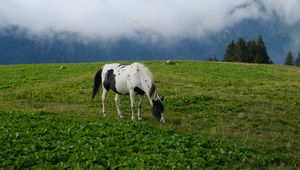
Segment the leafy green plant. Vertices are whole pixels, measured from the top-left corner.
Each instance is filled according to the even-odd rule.
[[[0,164],[2,168],[78,168],[97,168],[101,167],[114,169],[119,168],[140,168],[195,169],[208,167],[215,168],[220,168],[265,167],[277,161],[283,161],[282,159],[270,154],[262,154],[255,150],[242,147],[230,143],[230,141],[197,136],[187,133],[183,134],[157,128],[146,122],[135,122],[123,120],[117,121],[100,121],[95,120],[78,118],[42,112],[34,113],[6,112],[1,112],[0,141]]]

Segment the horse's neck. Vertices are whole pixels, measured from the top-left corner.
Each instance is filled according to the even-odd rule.
[[[157,92],[154,82],[152,78],[152,74],[151,76],[148,71],[143,71],[141,78],[141,80],[143,88],[144,91],[147,96],[148,97],[151,104],[152,106],[152,100],[156,99],[158,95]]]
[[[153,104],[152,100],[156,100],[158,98],[158,94],[156,88],[154,84],[153,78],[151,73],[148,69],[148,68],[144,66],[145,65],[139,63],[135,63],[133,67],[131,65],[131,69],[132,68],[139,70],[139,74],[140,76],[139,78],[141,82],[143,90],[147,96],[149,100],[151,105],[153,105]]]

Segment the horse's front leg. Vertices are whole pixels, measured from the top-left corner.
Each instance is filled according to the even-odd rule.
[[[142,105],[143,95],[139,95],[139,99],[138,112],[138,120],[142,120],[142,116],[141,111],[142,113],[141,109],[142,111]]]
[[[116,106],[119,118],[123,118],[122,111],[121,113],[120,106],[120,95],[118,94],[116,94],[115,97]]]
[[[135,120],[135,97],[136,95],[134,91],[132,90],[130,90],[130,97],[131,105],[132,115],[131,119],[134,120]]]

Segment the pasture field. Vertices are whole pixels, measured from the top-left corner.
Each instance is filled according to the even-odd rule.
[[[143,61],[152,72],[160,95],[164,96],[166,124],[160,124],[151,116],[149,103],[145,97],[143,108],[143,121],[132,122],[130,118],[131,114],[129,96],[121,96],[121,108],[126,118],[118,120],[112,92],[108,94],[107,105],[108,118],[103,118],[101,114],[100,95],[91,102],[91,96],[94,74],[105,63],[93,63],[65,64],[63,69],[60,68],[62,64],[49,64],[15,65],[0,66],[0,169],[22,169],[26,168],[43,169],[47,168],[96,169],[116,169],[120,168],[153,169],[282,169],[300,169],[300,68],[277,65],[265,65],[230,63],[186,61],[176,61],[176,65],[168,65],[163,61]],[[130,62],[119,62],[125,65]]]

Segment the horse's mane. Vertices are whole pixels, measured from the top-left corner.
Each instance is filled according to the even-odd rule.
[[[144,73],[145,74],[147,74],[151,79],[153,82],[153,76],[149,69],[148,70],[148,66],[147,68],[144,64],[138,63],[136,63],[139,67]]]

